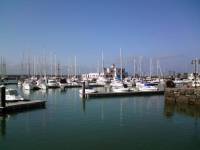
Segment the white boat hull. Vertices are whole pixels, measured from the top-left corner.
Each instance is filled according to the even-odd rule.
[[[112,90],[114,92],[129,92],[130,90],[130,88],[119,87],[117,88],[113,87]]]
[[[95,93],[98,92],[94,89],[85,89],[85,94]],[[83,89],[79,90],[79,92],[81,95],[83,91],[81,90]]]

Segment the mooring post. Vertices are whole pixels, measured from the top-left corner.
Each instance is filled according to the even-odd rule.
[[[85,82],[83,82],[82,91],[82,98],[85,98]]]
[[[1,107],[6,107],[5,93],[5,86],[1,86],[3,87],[0,87],[1,101]]]

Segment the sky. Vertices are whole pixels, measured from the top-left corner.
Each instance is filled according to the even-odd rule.
[[[108,65],[117,62],[119,55],[119,50],[121,47],[124,60],[132,58],[133,56],[140,57],[158,58],[162,64],[167,69],[176,69],[185,68],[185,64],[190,64],[192,58],[199,58],[200,54],[200,0],[0,0],[0,56],[4,56],[9,64],[14,65],[22,61],[22,55],[28,55],[37,56],[55,54],[57,59],[62,63],[73,62],[74,56],[77,56],[77,63],[81,66],[96,66],[101,59],[101,53],[103,52],[105,61]]]

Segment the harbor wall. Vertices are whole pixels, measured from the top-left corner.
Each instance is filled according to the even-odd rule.
[[[181,88],[166,88],[165,91],[165,102],[168,104],[187,104],[196,105],[200,105],[200,88],[188,88],[185,87]]]

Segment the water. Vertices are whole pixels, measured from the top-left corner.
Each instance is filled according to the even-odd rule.
[[[91,99],[84,101],[79,98],[78,89],[70,89],[63,91],[57,89],[55,90],[49,90],[47,93],[40,91],[25,93],[19,90],[25,96],[34,99],[46,99],[47,101],[46,109],[38,109],[9,115],[0,117],[0,150],[9,150],[13,149],[28,150],[36,149],[51,150],[59,149],[80,150],[92,149],[99,150],[105,149],[114,150],[118,149],[133,150],[144,150],[148,149],[157,150],[166,150],[170,149],[183,150],[200,150],[200,109],[186,106],[177,107],[165,105],[163,96],[139,97],[111,98]]]

